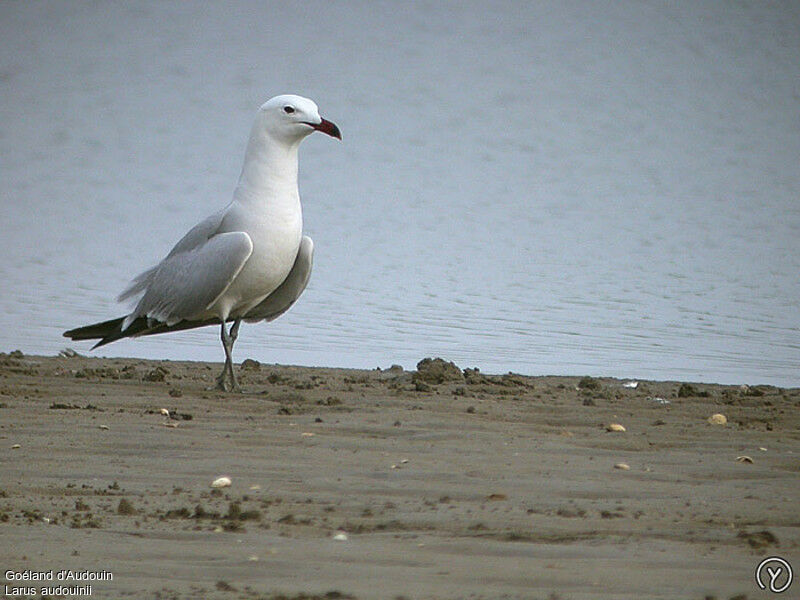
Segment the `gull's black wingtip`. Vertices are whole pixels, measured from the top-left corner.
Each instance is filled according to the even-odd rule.
[[[63,333],[63,336],[73,340],[74,341],[99,339],[101,340],[115,333],[121,332],[121,326],[124,320],[124,317],[114,319],[68,330]]]

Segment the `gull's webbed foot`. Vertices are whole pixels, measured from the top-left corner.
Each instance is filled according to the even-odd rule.
[[[220,374],[216,379],[216,385],[214,389],[227,392],[232,392],[241,393],[242,390],[232,368],[228,369],[226,364]]]

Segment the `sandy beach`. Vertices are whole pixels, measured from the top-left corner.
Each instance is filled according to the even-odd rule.
[[[368,371],[265,365],[248,359],[236,366],[245,392],[237,395],[208,390],[221,365],[74,356],[47,357],[0,353],[0,559],[7,598],[42,592],[69,597],[118,598],[331,599],[582,598],[760,598],[770,595],[758,588],[753,574],[762,558],[779,555],[799,569],[800,389],[685,383],[563,377],[491,375],[440,360],[425,360],[412,373],[395,366]],[[725,415],[724,425],[708,421],[714,414]],[[211,487],[221,477],[229,478],[230,486]]]

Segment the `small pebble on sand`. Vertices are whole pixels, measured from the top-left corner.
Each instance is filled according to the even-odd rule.
[[[232,482],[230,478],[225,476],[223,476],[214,480],[211,484],[211,488],[220,488],[227,487],[231,486]]]

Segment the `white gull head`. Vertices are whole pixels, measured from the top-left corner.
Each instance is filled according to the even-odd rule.
[[[287,94],[273,97],[260,107],[253,126],[245,155],[243,169],[234,197],[242,203],[254,198],[260,202],[274,197],[275,193],[286,194],[283,198],[291,200],[297,197],[297,155],[299,146],[303,139],[316,130],[341,140],[341,133],[336,125],[320,116],[317,105],[311,100],[300,96]]]
[[[336,125],[320,116],[317,105],[311,100],[297,95],[286,94],[273,97],[261,106],[258,113],[256,126],[265,134],[288,145],[293,145],[300,142],[304,138],[315,131],[320,131],[341,140],[341,133]]]

